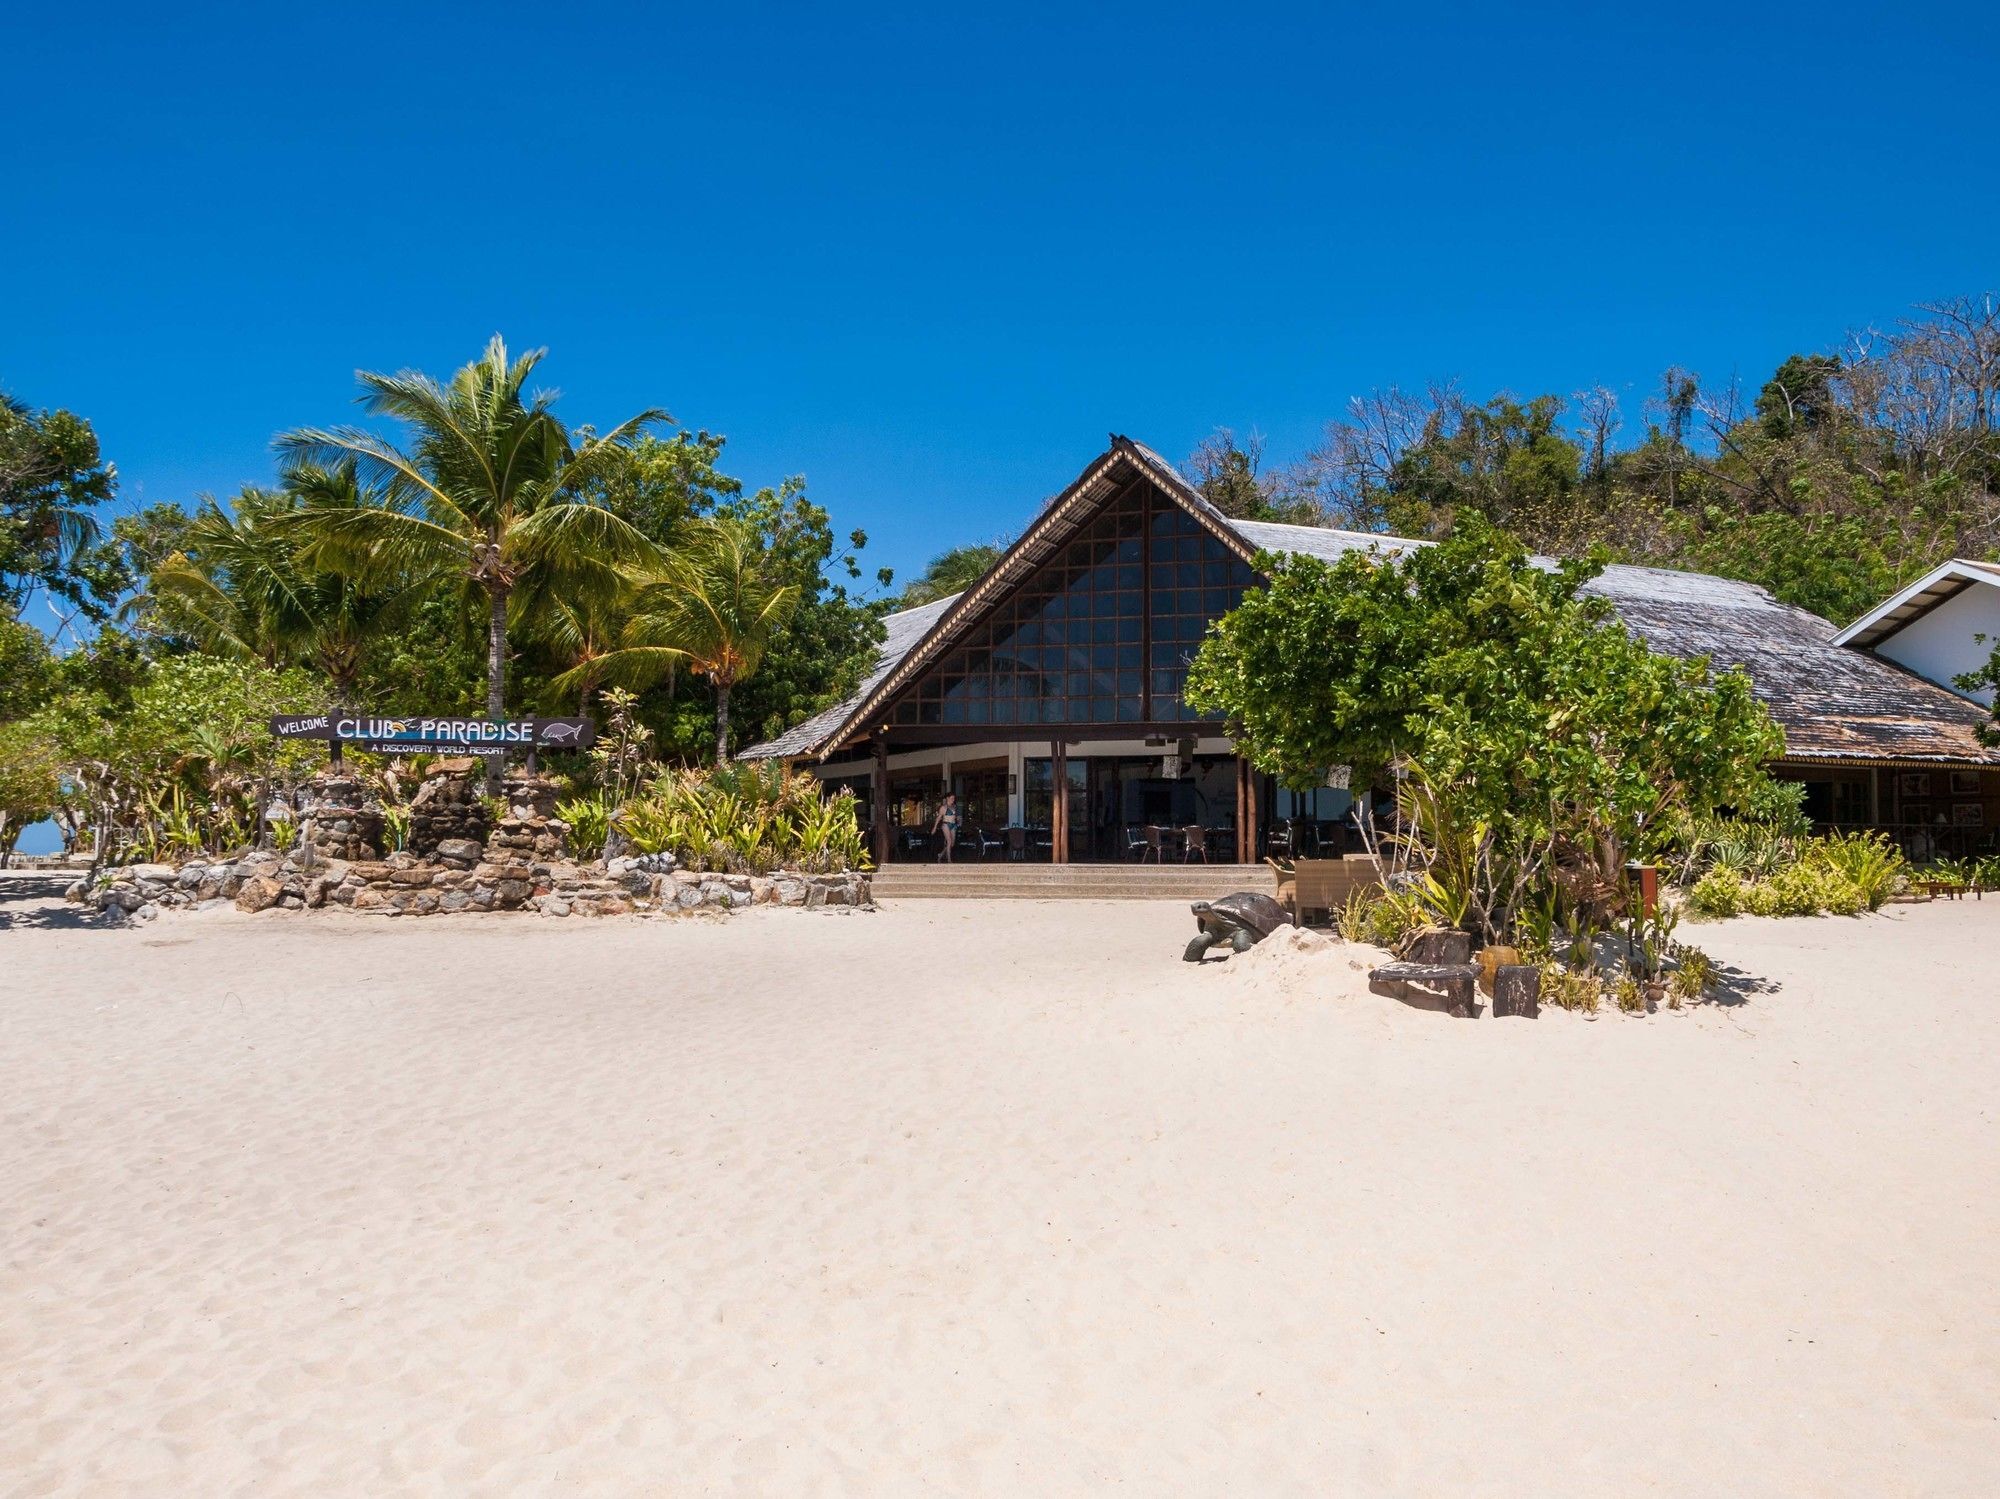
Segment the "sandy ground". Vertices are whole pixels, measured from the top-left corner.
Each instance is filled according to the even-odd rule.
[[[1989,1495],[2000,1490],[1999,900],[1902,908],[1878,920],[1732,923],[1696,935],[1763,985],[1738,1005],[1638,1019],[1457,1022],[1366,995],[1346,953],[1269,953],[1191,969],[1177,959],[1192,922],[1179,906],[911,903],[875,914],[775,912],[676,922],[191,915],[132,931],[91,931],[11,885],[0,907],[0,1495],[1079,1494]]]

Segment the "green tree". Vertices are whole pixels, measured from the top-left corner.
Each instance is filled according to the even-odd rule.
[[[39,591],[60,599],[96,621],[106,618],[126,580],[113,558],[98,547],[102,530],[94,511],[114,497],[116,470],[103,461],[96,436],[87,421],[65,410],[37,411],[0,392],[0,599],[17,611]]]
[[[39,717],[15,722],[0,722],[0,868],[8,867],[20,837],[27,827],[53,817],[63,801],[60,751],[56,743]]]
[[[226,509],[209,500],[181,533],[182,549],[155,565],[137,607],[157,610],[173,629],[212,653],[273,666],[296,664],[311,668],[327,680],[331,708],[353,705],[370,645],[403,627],[426,579],[405,577],[361,578],[314,566],[300,554],[311,530],[381,503],[362,488],[353,462],[328,469],[297,465],[277,492],[247,486]]]
[[[289,467],[331,468],[351,461],[380,500],[345,511],[315,511],[301,521],[310,540],[305,560],[370,585],[418,575],[458,578],[469,604],[482,605],[487,627],[486,712],[495,719],[505,717],[510,604],[532,614],[535,603],[550,596],[607,596],[621,586],[620,565],[645,564],[657,555],[646,535],[590,494],[648,426],[669,419],[659,410],[643,411],[602,435],[566,429],[553,412],[553,393],[528,393],[526,383],[546,351],[511,359],[497,335],[480,359],[464,367],[445,385],[419,372],[359,374],[364,411],[404,424],[404,447],[361,428],[302,429],[279,440]]]
[[[42,705],[56,690],[59,678],[58,663],[43,632],[16,618],[8,606],[0,602],[0,723],[18,720]]]
[[[1467,895],[1494,936],[1508,933],[1524,901],[1553,888],[1561,867],[1583,865],[1614,886],[1627,854],[1650,851],[1649,839],[1678,813],[1703,814],[1757,794],[1783,739],[1741,673],[1711,674],[1707,664],[1654,654],[1608,617],[1609,604],[1580,592],[1600,563],[1538,567],[1518,543],[1465,516],[1447,541],[1398,560],[1358,551],[1332,563],[1309,557],[1260,559],[1272,582],[1218,622],[1198,653],[1187,682],[1191,703],[1226,715],[1239,745],[1257,767],[1296,788],[1318,783],[1329,766],[1350,765],[1360,785],[1399,765],[1415,772],[1431,801],[1435,824],[1457,829]]]
[[[1310,496],[1294,488],[1289,475],[1266,473],[1262,467],[1263,439],[1254,433],[1240,443],[1230,428],[1219,428],[1198,446],[1182,467],[1186,480],[1223,514],[1241,520],[1311,525],[1324,523],[1324,514]]]
[[[658,571],[639,583],[620,647],[555,679],[558,690],[576,690],[586,682],[631,685],[654,680],[682,666],[710,683],[715,697],[714,757],[718,766],[728,761],[731,695],[740,684],[755,675],[773,639],[797,606],[801,590],[796,583],[783,581],[752,533],[740,523],[708,520],[689,523],[678,546]]]

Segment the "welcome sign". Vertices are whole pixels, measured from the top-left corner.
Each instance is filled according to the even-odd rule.
[[[328,714],[274,716],[270,721],[271,732],[278,738],[323,740],[377,753],[447,753],[502,756],[513,750],[575,750],[594,743],[595,725],[590,718],[533,718],[497,721],[477,718],[415,716],[399,717]]]

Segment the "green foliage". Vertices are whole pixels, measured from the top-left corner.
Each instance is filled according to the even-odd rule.
[[[103,836],[105,851],[115,858],[167,847],[221,849],[240,839],[244,828],[255,824],[258,784],[297,778],[317,763],[318,749],[300,741],[272,741],[267,722],[270,716],[320,707],[324,686],[311,674],[204,656],[169,657],[148,667],[121,701],[102,690],[65,693],[37,717],[58,746],[64,777],[84,818]]]
[[[1603,982],[1595,969],[1587,966],[1575,967],[1552,961],[1544,961],[1541,965],[1540,1001],[1562,1009],[1594,1015],[1599,1010],[1604,990]]]
[[[60,600],[96,620],[103,620],[128,580],[115,551],[100,545],[101,528],[94,511],[114,497],[116,469],[103,462],[96,436],[87,421],[65,410],[35,410],[0,392],[0,603],[13,613],[38,592]]]
[[[594,859],[602,855],[610,827],[612,808],[602,796],[576,798],[558,802],[556,816],[568,825],[567,843],[572,856],[581,860]]]
[[[0,724],[22,718],[45,703],[56,691],[59,675],[57,661],[45,636],[35,627],[17,619],[8,605],[0,602]]]
[[[951,548],[933,557],[922,574],[904,587],[898,600],[898,608],[905,609],[916,607],[963,591],[984,576],[1000,558],[1005,548],[1005,543],[995,542],[963,545]]]
[[[1718,861],[1693,885],[1689,902],[1698,913],[1717,918],[1744,914],[1768,916],[1854,915],[1877,909],[1904,886],[1910,873],[1906,858],[1879,834],[1834,835],[1805,842],[1791,860],[1751,873],[1736,865]]]
[[[64,801],[60,750],[47,725],[36,719],[0,724],[0,866],[7,861],[26,827],[52,817]]]
[[[712,683],[716,698],[714,757],[719,765],[728,759],[731,692],[756,673],[773,639],[796,608],[802,591],[797,584],[784,581],[750,530],[737,523],[705,520],[688,523],[673,554],[637,585],[620,647],[595,658],[587,668],[592,679],[630,685],[652,681],[681,666]],[[584,667],[556,679],[558,688],[583,681]]]
[[[828,797],[816,777],[749,765],[663,772],[644,793],[619,809],[612,821],[641,853],[672,852],[687,869],[732,872],[761,872],[781,867],[817,872],[870,868],[860,833],[853,794],[844,790]]]
[[[1911,871],[1905,855],[1884,835],[1876,833],[1832,834],[1813,843],[1813,858],[1830,873],[1838,876],[1854,888],[1866,910],[1878,910],[1890,897],[1905,888]]]
[[[302,429],[279,440],[291,475],[350,467],[367,490],[368,503],[302,517],[306,562],[369,587],[429,575],[457,579],[466,604],[483,610],[488,633],[487,713],[503,717],[510,611],[536,616],[549,598],[601,598],[623,587],[622,565],[650,564],[658,550],[642,532],[607,506],[598,492],[607,477],[628,463],[626,448],[666,413],[646,410],[599,437],[585,428],[574,434],[555,416],[551,393],[528,393],[527,382],[545,351],[512,359],[497,335],[480,359],[462,368],[447,385],[412,370],[395,375],[361,373],[366,413],[402,422],[407,439],[401,449],[374,431],[356,427]]]
[[[1979,726],[1978,733],[1983,743],[2000,749],[2000,643],[1995,643],[1987,659],[1978,669],[1955,677],[1955,684],[1967,694],[1985,692],[1992,694],[1993,705],[1988,719]],[[1975,640],[1981,644],[1989,643],[1984,635],[1976,635]]]
[[[1608,605],[1579,592],[1596,565],[1536,566],[1518,545],[1473,520],[1444,542],[1399,559],[1355,551],[1332,564],[1311,557],[1260,558],[1272,586],[1251,594],[1210,632],[1189,672],[1188,700],[1226,715],[1239,744],[1258,768],[1297,788],[1317,783],[1329,765],[1352,765],[1356,784],[1368,784],[1392,764],[1407,773],[1406,816],[1420,845],[1415,861],[1468,900],[1482,930],[1495,941],[1510,936],[1520,909],[1568,868],[1576,880],[1615,890],[1627,855],[1650,856],[1679,817],[1702,816],[1765,794],[1764,764],[1782,751],[1782,736],[1741,675],[1655,654],[1606,617]]]

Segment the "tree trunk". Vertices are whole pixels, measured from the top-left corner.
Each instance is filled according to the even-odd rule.
[[[507,625],[507,592],[503,589],[490,587],[487,710],[488,717],[497,722],[505,717],[504,699]]]
[[[720,767],[726,764],[729,722],[730,684],[718,681],[716,685],[716,765]]]
[[[507,592],[500,587],[489,588],[489,626],[487,716],[496,723],[505,719],[504,703],[507,619]],[[485,762],[488,795],[498,795],[504,761],[504,756],[488,756]]]

